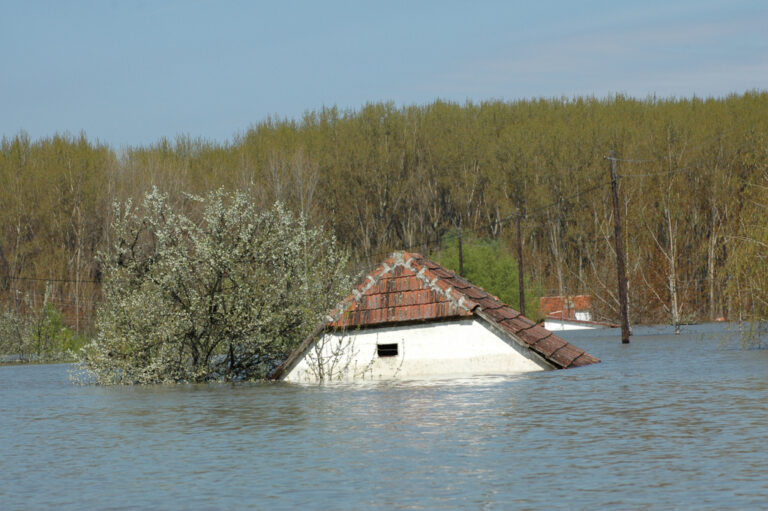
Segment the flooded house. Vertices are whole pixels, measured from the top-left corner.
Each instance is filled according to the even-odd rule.
[[[594,320],[592,312],[592,295],[570,295],[568,296],[548,296],[540,298],[540,312],[545,316],[544,327],[550,331],[573,330],[583,330],[609,328],[619,328],[617,324]]]
[[[597,363],[597,359],[520,314],[492,295],[449,270],[415,253],[396,252],[380,266],[365,277],[364,281],[337,308],[317,330],[305,340],[272,375],[272,379],[299,382],[410,379],[512,374],[539,370],[572,368]]]

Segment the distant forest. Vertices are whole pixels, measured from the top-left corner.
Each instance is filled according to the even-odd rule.
[[[439,101],[423,106],[397,107],[390,103],[369,104],[351,112],[328,107],[296,119],[267,119],[225,144],[182,137],[145,146],[117,149],[81,136],[58,135],[33,141],[23,133],[1,140],[0,158],[0,307],[39,311],[44,301],[61,310],[69,327],[87,333],[100,297],[100,271],[94,255],[109,246],[114,201],[140,200],[153,185],[170,194],[173,203],[186,210],[196,207],[185,194],[202,194],[218,188],[246,190],[266,208],[277,200],[332,230],[349,249],[359,269],[373,267],[391,251],[404,248],[430,255],[460,230],[467,239],[491,239],[512,250],[515,246],[515,214],[522,213],[526,279],[547,294],[592,294],[599,318],[618,319],[609,162],[603,158],[613,150],[617,158],[629,284],[630,319],[633,323],[710,320],[722,316],[732,320],[763,317],[768,308],[768,92],[754,92],[717,99],[633,99],[628,97],[525,100],[458,104]]]

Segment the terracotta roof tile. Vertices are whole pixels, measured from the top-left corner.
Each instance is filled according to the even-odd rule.
[[[498,309],[506,306],[501,302],[497,300],[490,298],[484,298],[476,301],[484,310],[489,310]]]
[[[486,320],[494,323],[510,334],[512,340],[535,351],[554,366],[560,368],[574,367],[600,362],[596,359],[525,317],[482,289],[436,263],[428,260],[419,255],[406,253],[395,254],[366,278],[358,288],[360,300],[345,300],[342,305],[348,310],[329,326],[335,327],[371,326],[403,322],[424,321],[471,316],[479,312]]]
[[[489,297],[488,293],[485,292],[474,286],[470,286],[469,288],[462,290],[463,294],[475,300],[483,299]]]
[[[435,275],[440,278],[447,279],[453,278],[457,275],[456,274],[442,267],[439,267],[435,268],[430,268]]]
[[[445,280],[453,287],[457,289],[467,289],[473,286],[462,279],[455,277],[452,278],[446,278]]]
[[[423,289],[423,284],[419,278],[415,276],[393,277],[381,278],[375,286],[375,290],[372,292],[381,293],[390,293],[408,291]]]
[[[420,304],[447,302],[449,301],[444,295],[429,289],[422,289],[406,292],[367,294],[362,297],[360,304],[357,308],[364,309],[376,309],[397,306],[415,305]]]
[[[593,356],[587,353],[583,353],[583,354],[576,358],[568,367],[579,367],[596,363],[600,362],[600,360]]]
[[[358,307],[360,309],[377,309],[382,307],[382,297],[387,295],[379,294],[375,294],[371,295],[364,295],[362,298]]]
[[[589,295],[570,295],[568,296],[549,296],[540,298],[540,310],[543,315],[555,317],[561,319],[575,319],[575,311],[590,311],[593,298]]]
[[[438,279],[435,283],[435,285],[439,288],[444,291],[446,291],[452,287],[448,282],[442,279]]]
[[[418,258],[423,265],[430,269],[435,269],[444,268],[438,264],[431,261],[427,260],[420,256]]]
[[[512,319],[507,319],[503,321],[504,326],[510,330],[516,333],[530,328],[530,325],[523,321],[523,318],[520,314]]]
[[[367,275],[370,277],[374,280],[378,279],[379,277],[390,269],[390,265],[385,262],[385,263],[376,268],[374,271]]]
[[[533,345],[542,340],[553,335],[552,332],[540,327],[538,328],[532,328],[519,331],[517,334],[523,341],[530,345]]]
[[[392,271],[393,276],[396,277],[410,276],[414,276],[417,274],[416,273],[405,267],[401,265],[397,265]]]
[[[486,313],[498,322],[504,321],[506,319],[512,319],[516,316],[515,311],[507,307],[499,307],[492,309],[484,309]]]
[[[501,315],[505,319],[513,319],[522,315],[517,311],[508,307],[504,307],[504,308],[493,311],[497,315]]]
[[[550,356],[559,349],[568,344],[565,340],[555,335],[550,335],[545,338],[537,342],[533,346],[534,350],[548,358]]]
[[[566,344],[566,345],[554,352],[549,359],[564,368],[569,367],[573,361],[584,353],[584,350],[576,347],[570,344]]]

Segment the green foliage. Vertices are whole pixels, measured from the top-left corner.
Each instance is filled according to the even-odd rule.
[[[318,228],[309,227],[304,218],[292,215],[279,203],[262,212],[247,193],[215,191],[202,198],[188,195],[188,214],[172,208],[166,195],[154,190],[147,194],[140,208],[130,202],[115,206],[112,250],[99,256],[104,275],[104,300],[98,311],[96,338],[80,352],[80,367],[88,380],[104,384],[120,383],[193,382],[263,378],[289,354],[352,285],[345,273],[347,257],[334,238]]]
[[[40,311],[35,314],[21,314],[8,307],[0,313],[0,355],[7,359],[22,362],[42,362],[66,360],[74,359],[74,353],[86,344],[86,337],[75,333],[64,324],[61,312],[49,303],[45,303]]]
[[[101,297],[101,269],[94,255],[111,245],[112,202],[140,201],[156,185],[168,193],[168,202],[176,211],[193,212],[196,206],[183,192],[202,195],[217,188],[246,191],[261,210],[277,202],[305,216],[310,224],[327,226],[365,269],[375,266],[391,251],[412,246],[427,254],[448,231],[461,226],[465,233],[507,245],[513,241],[514,226],[499,221],[520,210],[529,212],[522,225],[528,280],[549,294],[580,293],[593,295],[593,313],[600,319],[618,321],[612,212],[606,156],[612,149],[620,159],[618,167],[632,322],[658,322],[748,317],[761,296],[750,280],[768,271],[762,250],[740,239],[762,239],[755,226],[763,224],[762,198],[750,196],[765,185],[763,176],[768,155],[768,90],[718,98],[666,99],[652,97],[642,100],[621,96],[454,103],[441,101],[398,108],[392,103],[367,104],[354,111],[326,107],[297,119],[266,119],[224,144],[184,137],[117,151],[82,136],[61,135],[32,141],[24,133],[0,143],[0,302],[13,304],[18,296],[42,296],[45,278],[55,283],[52,292],[60,301],[65,324],[79,332],[88,331]]]
[[[496,296],[503,302],[515,309],[520,310],[518,271],[516,255],[507,249],[497,240],[464,238],[462,245],[464,276],[467,280]],[[435,261],[459,274],[459,257],[458,238],[455,231],[444,237],[442,249],[434,255]],[[542,295],[541,289],[533,284],[525,278],[526,316],[535,320],[539,319],[539,299]]]
[[[35,348],[37,353],[47,353],[52,354],[61,353],[65,353],[72,357],[74,353],[84,346],[87,340],[86,336],[77,334],[65,325],[62,313],[51,304],[47,303],[41,312],[39,319],[32,324],[31,333],[31,343]]]

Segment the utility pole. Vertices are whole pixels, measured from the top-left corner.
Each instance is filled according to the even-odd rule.
[[[458,241],[459,263],[459,276],[464,277],[463,254],[462,232],[462,228],[463,227],[459,226],[458,231]]]
[[[617,259],[618,288],[621,319],[622,343],[628,345],[630,334],[628,316],[627,289],[627,285],[624,256],[622,232],[618,191],[618,181],[616,169],[616,160],[614,151],[611,151],[609,157],[605,158],[610,161],[611,181],[614,215],[615,239],[615,247]]]
[[[521,230],[521,220],[522,214],[518,208],[516,220],[517,242],[518,281],[520,302],[520,313],[525,317],[525,303],[524,280],[523,257]]]

